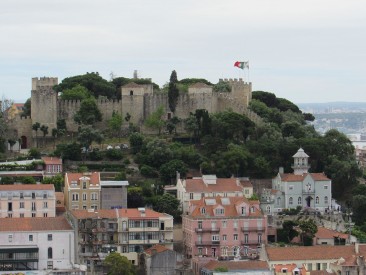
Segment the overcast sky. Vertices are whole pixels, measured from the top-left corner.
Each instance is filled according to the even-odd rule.
[[[30,95],[32,77],[50,76],[59,78],[59,82],[65,77],[94,72],[109,80],[112,71],[115,76],[132,77],[134,70],[138,70],[140,77],[149,78],[161,86],[168,81],[172,70],[177,70],[178,79],[189,78],[204,78],[216,84],[220,78],[242,78],[253,83],[253,90],[262,90],[275,93],[277,97],[286,98],[296,103],[343,101],[366,101],[366,2],[362,0],[296,0],[144,0],[105,0],[101,1],[85,0],[0,0],[0,94],[17,102],[24,102]],[[243,71],[232,66],[235,61],[250,61],[250,70]]]

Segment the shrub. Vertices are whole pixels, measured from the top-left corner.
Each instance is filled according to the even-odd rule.
[[[107,157],[111,160],[121,160],[123,157],[123,152],[122,154],[121,150],[115,149],[111,149],[106,151],[106,157]]]

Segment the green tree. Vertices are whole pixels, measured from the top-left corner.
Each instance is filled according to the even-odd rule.
[[[60,192],[62,191],[62,187],[64,183],[64,179],[61,173],[51,177],[44,177],[42,181],[42,184],[53,184],[55,186],[55,190],[58,192]]]
[[[43,134],[43,145],[45,145],[45,138],[48,133],[48,126],[44,125],[43,124],[40,128],[40,129]]]
[[[79,124],[89,125],[93,125],[97,122],[102,120],[102,114],[99,109],[98,107],[95,99],[91,97],[83,100],[81,102],[80,108],[76,113],[74,117],[75,122]]]
[[[130,261],[124,256],[123,256],[117,252],[113,252],[109,254],[108,255],[103,262],[103,264],[107,269],[107,274],[110,275],[135,275],[136,273],[134,268]]]
[[[156,203],[153,207],[154,210],[158,212],[165,213],[172,215],[176,220],[176,218],[180,218],[181,213],[180,208],[180,203],[178,199],[173,196],[169,194],[165,194],[161,196],[160,196],[156,199]]]
[[[144,136],[140,133],[134,132],[136,133],[132,133],[129,137],[129,141],[132,151],[134,154],[138,153],[141,149],[144,142]]]
[[[224,272],[228,272],[228,268],[226,267],[218,266],[220,267],[217,267],[213,270],[216,272],[220,272],[218,273]]]
[[[21,115],[23,117],[30,117],[31,115],[31,98],[28,98],[24,104],[23,109],[23,111]]]
[[[32,131],[33,129],[36,133],[36,146],[38,149],[38,130],[39,130],[41,126],[39,122],[37,122],[33,124],[32,127]]]
[[[159,135],[161,134],[161,130],[165,123],[163,116],[165,112],[164,108],[163,106],[159,106],[155,112],[154,112],[146,119],[144,124],[148,127],[153,129],[157,129]]]
[[[130,187],[129,189],[128,187],[127,200],[127,204],[128,208],[132,208],[145,207],[145,201],[143,196],[141,187]]]
[[[82,86],[79,84],[77,84],[77,85],[69,89],[64,90],[61,95],[61,99],[64,100],[82,100],[87,98],[91,96],[89,91],[83,86]]]
[[[113,134],[119,138],[120,141],[121,137],[121,129],[123,121],[123,119],[121,115],[117,112],[113,111],[111,119],[109,119],[108,124],[109,127],[113,133]]]
[[[61,159],[73,160],[77,161],[81,160],[81,147],[82,147],[79,143],[73,142],[75,143],[65,144],[58,144],[54,153],[57,156],[63,158]]]
[[[278,233],[278,241],[281,242],[290,243],[294,237],[296,237],[300,234],[296,231],[295,227],[299,224],[297,222],[289,220],[285,221],[284,221],[282,225],[282,229],[279,229],[277,233]]]
[[[315,222],[313,219],[309,219],[307,220],[303,220],[299,221],[299,226],[301,239],[305,247],[306,246],[311,246],[312,244],[313,239],[318,230]]]
[[[57,128],[53,128],[52,131],[51,131],[54,143],[54,149],[56,145],[56,137],[58,136],[58,132],[59,132]]]
[[[186,165],[183,161],[175,159],[163,164],[162,164],[159,170],[159,173],[161,181],[166,184],[172,184],[172,180],[176,178],[176,172],[178,172],[184,177],[186,174],[187,170],[188,170]]]
[[[25,184],[35,184],[36,182],[36,181],[33,177],[29,176],[25,176],[23,177],[18,177],[16,180],[16,182],[19,182]]]
[[[171,74],[170,79],[168,91],[168,94],[169,108],[174,114],[175,112],[178,101],[179,95],[179,91],[177,87],[177,81],[178,83],[177,74],[175,70],[173,70]]]
[[[152,166],[158,168],[163,164],[168,162],[173,159],[173,153],[171,149],[169,147],[166,141],[157,138],[150,141],[146,144],[146,148],[143,149],[146,151],[142,152],[146,155],[146,163],[144,163]]]
[[[89,148],[93,141],[98,142],[96,143],[101,143],[101,142],[104,138],[100,131],[96,129],[90,125],[83,125],[85,126],[80,126],[79,128],[77,140],[81,143],[81,145],[87,149],[89,149]]]
[[[59,136],[60,134],[61,133],[66,133],[67,130],[66,121],[65,119],[58,119],[57,122],[57,129],[59,132]]]
[[[29,149],[28,153],[29,157],[34,158],[36,159],[41,157],[41,154],[39,150],[37,149],[39,148],[35,148],[33,147]]]

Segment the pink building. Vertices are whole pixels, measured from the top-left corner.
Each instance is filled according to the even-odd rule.
[[[259,206],[259,201],[250,201],[244,197],[222,197],[218,196],[214,198],[204,198],[190,202],[189,215],[183,215],[183,233],[185,249],[188,258],[197,256],[200,257],[230,258],[256,258],[258,255],[258,248],[262,243],[266,243],[267,229],[267,221]]]
[[[50,176],[48,177],[54,176],[63,172],[62,165],[62,159],[61,159],[57,157],[51,157],[46,156],[42,157],[42,161],[43,160],[45,164],[44,171],[44,177]]]

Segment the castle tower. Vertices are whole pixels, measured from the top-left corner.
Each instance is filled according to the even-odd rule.
[[[294,162],[294,163],[292,167],[295,175],[301,175],[307,173],[308,173],[308,168],[309,170],[310,166],[308,163],[309,156],[306,154],[302,148],[300,148],[294,156],[293,154]]]
[[[37,78],[32,78],[31,104],[31,114],[32,124],[39,122],[41,126],[43,125],[48,126],[48,131],[50,136],[53,128],[57,128],[57,92],[53,90],[53,86],[58,85],[58,78],[54,77],[45,77]]]
[[[228,79],[230,80],[225,79],[224,81],[227,81],[231,87],[231,97],[232,97],[237,101],[244,105],[244,106],[248,107],[250,100],[251,102],[252,96],[252,83],[250,82],[244,82],[242,78],[238,78],[240,79]]]

